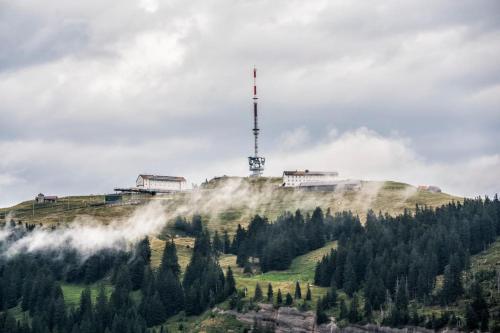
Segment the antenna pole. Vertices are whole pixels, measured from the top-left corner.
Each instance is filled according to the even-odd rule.
[[[257,74],[257,70],[255,67],[253,70],[253,77],[254,81],[253,90],[253,106],[254,126],[252,130],[254,137],[254,155],[248,158],[249,162],[249,168],[252,173],[251,174],[252,177],[258,177],[262,175],[264,169],[265,159],[264,157],[258,157],[258,138],[260,130],[258,126],[258,103],[256,79]]]
[[[254,157],[258,157],[258,137],[259,133],[258,122],[258,109],[257,102],[258,98],[257,96],[256,75],[256,69],[255,67],[253,71],[254,81],[254,93],[253,97],[254,113],[254,126],[253,130],[254,138]]]

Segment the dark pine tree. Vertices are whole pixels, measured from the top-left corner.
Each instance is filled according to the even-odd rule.
[[[236,284],[232,270],[230,266],[228,266],[225,279],[225,293],[226,297],[231,295],[235,293],[236,289]]]
[[[261,301],[263,298],[263,293],[259,283],[256,283],[254,297],[254,301]]]
[[[307,286],[306,301],[311,301],[312,298],[311,291],[309,283]]]
[[[271,283],[268,283],[267,296],[267,300],[268,302],[272,302],[273,298],[273,288]]]
[[[325,310],[323,305],[323,301],[320,297],[320,299],[318,299],[316,307],[316,321],[318,325],[325,323],[326,323],[329,321],[328,317],[325,312]]]
[[[212,244],[214,252],[217,255],[224,252],[224,246],[223,242],[220,237],[217,230],[216,230],[214,234]]]
[[[448,304],[454,302],[463,292],[463,288],[461,278],[460,260],[456,253],[450,256],[449,264],[445,267],[444,276],[443,287],[441,292],[443,304]]]
[[[160,272],[165,272],[169,269],[175,276],[180,277],[180,266],[178,262],[178,258],[175,244],[173,240],[169,241],[166,241],[164,249],[160,266]]]
[[[358,298],[356,294],[355,294],[352,299],[351,302],[348,317],[349,322],[352,323],[357,323],[359,320],[360,322],[359,305]]]
[[[278,289],[277,298],[277,304],[280,305],[283,303],[283,299],[282,294],[280,289]]]
[[[302,297],[301,290],[300,286],[299,281],[296,281],[294,296],[295,299],[301,299]]]

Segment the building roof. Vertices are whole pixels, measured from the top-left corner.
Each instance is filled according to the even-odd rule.
[[[141,177],[144,179],[159,181],[172,181],[183,182],[187,180],[183,177],[169,176],[153,175],[149,175],[141,174],[137,177]]]
[[[296,170],[294,171],[284,171],[283,174],[287,176],[303,176],[307,175],[318,176],[338,176],[338,172],[334,171],[330,172],[314,171],[305,170],[303,171]]]

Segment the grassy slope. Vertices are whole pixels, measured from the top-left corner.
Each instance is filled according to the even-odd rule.
[[[472,257],[471,264],[471,268],[473,272],[477,272],[483,270],[491,270],[500,269],[500,238],[498,238],[495,243],[492,244],[487,250],[480,253]]]
[[[89,216],[106,223],[114,218],[128,215],[137,207],[133,206],[111,206],[97,205],[103,203],[104,196],[92,195],[90,196],[76,196],[59,198],[57,203],[34,204],[34,200],[26,201],[11,207],[5,208],[0,208],[0,221],[10,218],[18,219],[31,224],[36,223],[48,224],[61,223],[68,223],[79,217]]]
[[[79,306],[81,293],[88,286],[81,284],[74,284],[64,283],[60,285],[63,292],[66,305],[70,308],[74,307],[75,308]],[[28,318],[28,312],[23,312],[19,303],[17,306],[9,310],[17,320],[21,320],[25,317]],[[89,286],[91,290],[92,299],[95,303],[99,289],[99,285],[100,284],[96,283]],[[104,283],[105,288],[108,299],[111,294],[113,289],[113,287],[108,283]]]
[[[279,287],[284,295],[289,291],[293,296],[296,281],[299,281],[304,295],[307,289],[307,283],[313,283],[314,273],[316,263],[324,255],[330,252],[330,250],[336,246],[336,242],[331,242],[324,247],[293,259],[290,269],[282,271],[273,271],[248,275],[243,274],[243,269],[236,266],[236,256],[232,255],[224,255],[220,260],[220,264],[225,270],[228,265],[232,267],[238,288],[247,288],[250,295],[253,295],[256,283],[260,284],[265,294],[266,292],[268,283],[272,283],[275,294]],[[314,298],[324,294],[326,289],[320,287],[312,286],[311,290]]]
[[[461,200],[461,198],[442,193],[433,193],[417,191],[415,187],[406,184],[394,182],[363,182],[361,192],[307,192],[279,187],[281,178],[268,178],[254,179],[234,177],[227,177],[211,181],[196,191],[156,197],[141,197],[144,203],[150,200],[161,200],[165,205],[165,219],[171,221],[178,215],[190,215],[195,212],[200,213],[211,231],[227,229],[231,234],[236,230],[237,224],[247,225],[251,217],[256,214],[262,214],[273,220],[284,211],[294,211],[298,209],[310,211],[319,206],[325,209],[330,208],[333,212],[350,210],[364,218],[368,209],[396,214],[406,209],[414,209],[416,204],[432,206],[438,206],[453,200]],[[128,216],[136,209],[137,205],[107,206],[90,206],[91,203],[102,203],[103,196],[62,197],[57,204],[35,205],[35,215],[32,210],[33,201],[27,201],[12,207],[0,209],[0,222],[6,217],[14,217],[29,223],[69,223],[77,217],[87,216],[105,223]]]
[[[87,287],[82,284],[73,284],[65,283],[61,285],[61,286],[66,304],[71,307],[72,306],[76,307],[79,305],[81,293]],[[97,296],[99,289],[99,284],[96,283],[89,286],[91,290],[91,294],[94,302]],[[107,296],[109,297],[112,292],[113,288],[110,284],[104,284]]]

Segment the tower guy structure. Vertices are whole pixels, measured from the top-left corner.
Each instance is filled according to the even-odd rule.
[[[264,170],[265,158],[258,155],[258,139],[260,130],[258,126],[258,110],[257,103],[258,99],[257,95],[256,76],[257,71],[255,67],[253,70],[254,85],[253,88],[253,99],[254,127],[252,131],[254,136],[254,155],[249,157],[248,156],[249,169],[251,172],[250,177],[257,177],[261,176]]]

